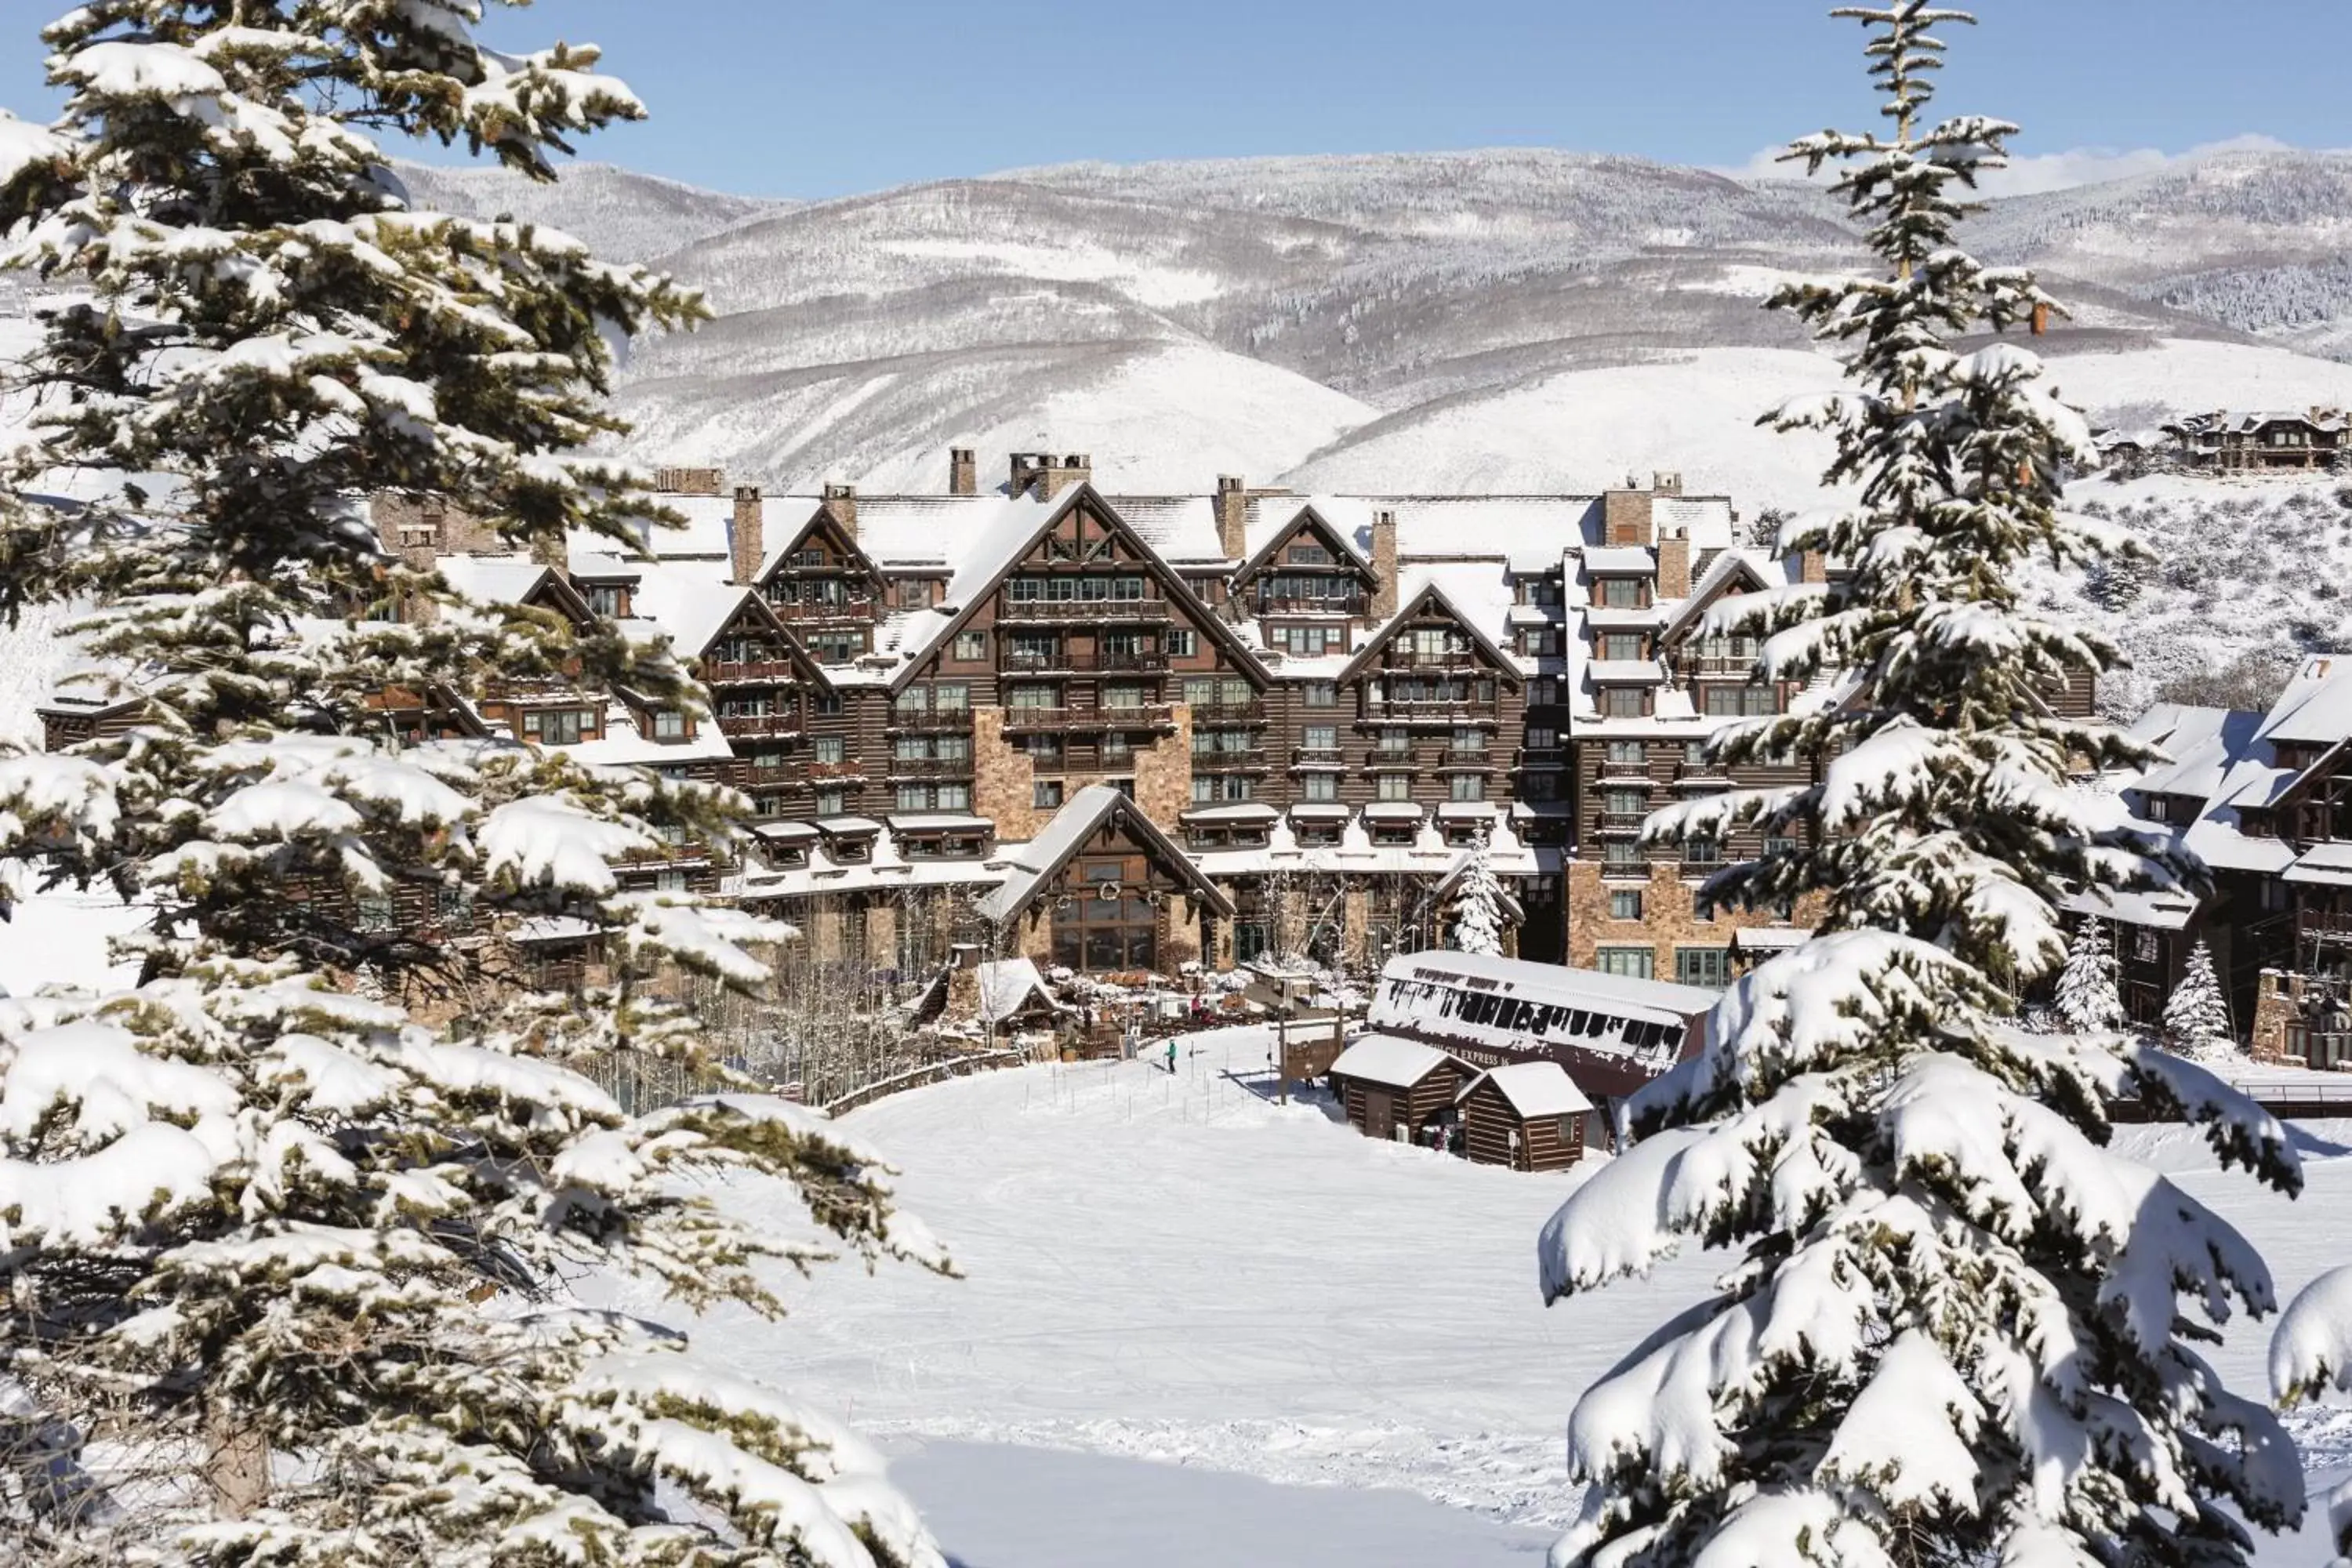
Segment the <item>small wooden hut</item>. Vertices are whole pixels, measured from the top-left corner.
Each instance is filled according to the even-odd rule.
[[[1432,1047],[1394,1037],[1370,1034],[1350,1044],[1331,1065],[1328,1077],[1344,1107],[1347,1121],[1368,1137],[1422,1142],[1425,1127],[1450,1121],[1456,1095],[1475,1071],[1454,1058]]]
[[[1586,1147],[1586,1123],[1594,1107],[1559,1062],[1546,1059],[1503,1065],[1478,1075],[1459,1090],[1455,1104],[1464,1128],[1464,1151],[1472,1161],[1525,1171],[1563,1170],[1580,1159]]]

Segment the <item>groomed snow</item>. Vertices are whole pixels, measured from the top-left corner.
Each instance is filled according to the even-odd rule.
[[[1715,1278],[1723,1260],[1701,1254],[1671,1260],[1648,1279],[1539,1308],[1534,1240],[1545,1218],[1583,1176],[1517,1174],[1358,1136],[1313,1102],[1277,1106],[1262,1096],[1267,1036],[1246,1028],[1190,1037],[1176,1076],[1146,1062],[1028,1068],[909,1092],[856,1112],[848,1126],[903,1164],[902,1199],[942,1237],[968,1278],[956,1282],[888,1268],[871,1279],[839,1270],[793,1289],[795,1316],[777,1326],[731,1319],[702,1327],[700,1341],[742,1373],[778,1381],[885,1439],[1074,1450],[1236,1473],[1278,1483],[1405,1489],[1495,1520],[1548,1528],[1570,1511],[1559,1433],[1582,1388]],[[2181,1128],[2122,1128],[2118,1145],[2145,1153],[2265,1248],[2284,1297],[2351,1255],[2352,1151],[2352,1121],[2303,1128],[2311,1190],[2295,1205],[2260,1194]],[[1152,1510],[1138,1502],[1134,1534],[1120,1534],[1109,1511],[1015,1538],[978,1533],[959,1549],[951,1502],[944,1539],[977,1568],[1056,1568],[1079,1548],[1171,1568],[1197,1562],[1150,1534]],[[962,1469],[1004,1490],[983,1511],[1006,1529],[1023,1494],[1047,1507],[1068,1477],[982,1455]],[[2234,1386],[2257,1396],[2266,1386],[2267,1326],[2239,1324],[2216,1358]],[[2352,1463],[2352,1414],[2297,1417],[2329,1478]],[[2316,1528],[2300,1542],[2268,1545],[2263,1564],[2315,1562]],[[731,1200],[764,1215],[775,1197],[746,1187]],[[1182,1477],[1160,1476],[1170,1499],[1191,1496]],[[906,1472],[919,1500],[927,1492],[919,1458]],[[1149,1489],[1154,1478],[1138,1469],[1117,1483]]]

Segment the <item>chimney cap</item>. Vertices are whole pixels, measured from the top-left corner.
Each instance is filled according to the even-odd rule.
[[[969,447],[950,447],[950,453],[951,460],[960,461],[973,461],[976,458],[976,449]]]
[[[839,481],[826,481],[823,487],[823,500],[848,499],[855,498],[857,492],[855,484]]]
[[[755,484],[738,484],[734,489],[734,498],[739,500],[755,500],[761,498],[761,488]]]
[[[1217,479],[1217,489],[1220,493],[1228,493],[1240,491],[1245,489],[1245,481],[1242,476],[1233,475],[1220,475]]]

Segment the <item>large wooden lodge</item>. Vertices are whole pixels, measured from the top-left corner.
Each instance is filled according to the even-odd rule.
[[[1705,610],[1726,596],[1819,574],[1822,564],[1748,546],[1727,498],[1685,496],[1674,475],[1592,496],[1328,496],[1256,489],[1231,477],[1195,495],[1105,494],[1083,456],[1014,454],[1003,483],[982,489],[974,453],[955,449],[940,494],[770,496],[709,469],[665,469],[658,487],[685,528],[646,531],[643,558],[584,541],[542,560],[506,552],[472,520],[392,495],[374,507],[383,544],[480,601],[610,618],[671,640],[709,689],[709,710],[659,710],[626,692],[551,685],[386,710],[388,731],[483,734],[735,786],[755,808],[755,847],[729,865],[684,851],[623,868],[641,884],[706,889],[794,920],[824,960],[927,977],[959,942],[1091,973],[1175,972],[1294,951],[1364,967],[1438,942],[1450,892],[1482,837],[1510,893],[1508,947],[1521,955],[1700,986],[1721,984],[1743,929],[1769,945],[1786,921],[1710,911],[1695,889],[1734,843],[1661,858],[1634,842],[1638,818],[1659,802],[1768,780],[1718,774],[1695,748],[1726,717],[1779,710],[1828,695],[1750,679],[1753,648],[1702,631]],[[137,721],[137,695],[87,680],[62,686],[40,708],[51,747]]]

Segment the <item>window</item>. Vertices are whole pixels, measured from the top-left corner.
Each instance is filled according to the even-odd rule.
[[[1478,802],[1486,799],[1486,780],[1485,775],[1477,773],[1455,773],[1450,776],[1450,798],[1456,802]]]
[[[1609,893],[1609,915],[1612,920],[1635,921],[1643,918],[1643,893],[1638,890],[1620,889]]]
[[[387,895],[361,894],[354,900],[357,930],[366,932],[381,932],[393,931],[396,925],[394,900]]]
[[[1602,808],[1605,815],[1619,817],[1638,817],[1648,814],[1648,801],[1645,793],[1639,789],[1621,789],[1612,788],[1602,792]]]
[[[1317,773],[1304,775],[1301,782],[1301,798],[1312,802],[1332,802],[1338,799],[1339,775],[1331,773]]]
[[[1128,711],[1141,710],[1146,704],[1149,690],[1140,685],[1126,684],[1114,684],[1104,687],[1101,693],[1101,707],[1106,710]]]
[[[824,663],[838,664],[853,662],[865,652],[865,634],[859,631],[839,630],[817,630],[807,634],[806,645],[812,657]]]
[[[1175,628],[1166,634],[1168,653],[1172,658],[1190,658],[1197,655],[1198,633],[1192,628]]]
[[[1717,865],[1722,861],[1721,846],[1712,838],[1693,837],[1685,840],[1681,847],[1683,863],[1687,867],[1703,867]]]
[[[1645,743],[1638,741],[1610,741],[1606,746],[1606,761],[1612,764],[1629,767],[1642,767],[1646,765]]]
[[[1040,684],[1019,684],[1010,688],[1007,694],[1007,707],[1015,710],[1052,710],[1060,706],[1058,687]]]
[[[1394,802],[1409,801],[1412,797],[1411,788],[1412,779],[1409,773],[1384,773],[1375,775],[1376,796],[1378,800]]]
[[[1630,578],[1608,578],[1601,581],[1601,605],[1606,607],[1620,608],[1637,608],[1643,606],[1643,585],[1640,580]]]
[[[661,709],[655,711],[653,718],[655,738],[663,741],[677,741],[686,738],[686,721],[682,711],[675,709]]]
[[[688,888],[687,873],[681,869],[667,869],[655,873],[654,885],[656,890],[667,892],[686,892]]]
[[[1798,841],[1793,837],[1775,835],[1767,837],[1763,842],[1763,855],[1768,859],[1784,858],[1795,854],[1798,849]]]
[[[954,640],[953,658],[960,661],[973,661],[984,659],[987,656],[987,633],[978,630],[968,630],[958,633]]]
[[[1559,654],[1560,634],[1559,628],[1537,627],[1523,630],[1521,651],[1527,655],[1540,657]]]
[[[1398,755],[1408,753],[1411,750],[1410,732],[1402,727],[1384,727],[1378,732],[1377,750],[1381,754]]]
[[[1605,947],[1596,950],[1596,967],[1601,973],[1627,978],[1650,979],[1654,977],[1654,962],[1653,950],[1646,947]]]
[[[845,814],[846,807],[846,792],[841,788],[818,789],[814,795],[815,814],[819,816],[837,816]]]
[[[1301,689],[1303,706],[1309,708],[1332,708],[1338,705],[1336,682],[1318,680],[1304,682]]]
[[[1604,840],[1602,860],[1604,875],[1646,875],[1639,847],[1634,841],[1624,839]]]
[[[1062,740],[1056,736],[1037,735],[1024,738],[1018,748],[1031,759],[1034,767],[1049,771],[1059,769],[1063,765],[1064,749]]]
[[[818,716],[839,716],[844,711],[842,697],[836,692],[819,692],[812,698],[812,712]]]
[[[1717,685],[1705,687],[1705,712],[1710,717],[1767,716],[1778,711],[1777,690],[1769,685]]]
[[[1319,657],[1335,645],[1339,635],[1336,629],[1318,626],[1293,626],[1283,628],[1280,634],[1282,648],[1289,655],[1303,657]]]
[[[618,618],[624,614],[625,590],[618,584],[593,584],[585,586],[585,597],[592,612],[601,617]]]
[[[1338,729],[1331,725],[1309,725],[1302,729],[1301,750],[1307,752],[1323,754],[1337,754],[1339,751]]]
[[[1303,542],[1293,543],[1288,549],[1287,559],[1292,564],[1313,565],[1328,565],[1332,563],[1332,556],[1328,548],[1318,542]]]
[[[547,745],[567,745],[579,743],[589,726],[589,714],[583,710],[527,710],[523,716],[524,737]]]
[[[820,765],[840,765],[845,761],[845,741],[840,737],[817,737],[812,742],[812,761]]]
[[[929,786],[920,784],[900,784],[895,793],[896,808],[902,812],[926,811],[931,808],[931,793]]]
[[[1729,984],[1727,949],[1679,947],[1675,950],[1675,977],[1678,984],[1713,989],[1722,989]]]
[[[1557,802],[1560,797],[1559,774],[1549,773],[1528,773],[1522,779],[1519,791],[1521,798],[1531,804]]]
[[[1111,732],[1102,735],[1099,743],[1099,754],[1101,761],[1107,763],[1129,761],[1132,755],[1131,737],[1123,732]]]
[[[1610,633],[1602,636],[1601,656],[1604,659],[1613,661],[1639,661],[1644,659],[1643,638],[1638,634]]]
[[[1531,751],[1549,751],[1557,748],[1559,742],[1559,735],[1556,729],[1547,726],[1529,726],[1525,732],[1525,744]]]
[[[1486,733],[1482,729],[1464,727],[1452,731],[1451,750],[1455,757],[1483,757],[1487,750]]]
[[[1063,782],[1058,780],[1037,780],[1033,783],[1033,809],[1057,809],[1064,804],[1065,789]]]
[[[1642,689],[1635,687],[1607,687],[1601,690],[1601,712],[1608,717],[1640,717],[1645,713],[1646,694]]]
[[[790,565],[798,568],[820,568],[825,565],[827,557],[822,547],[806,547],[793,552],[790,557]]]

